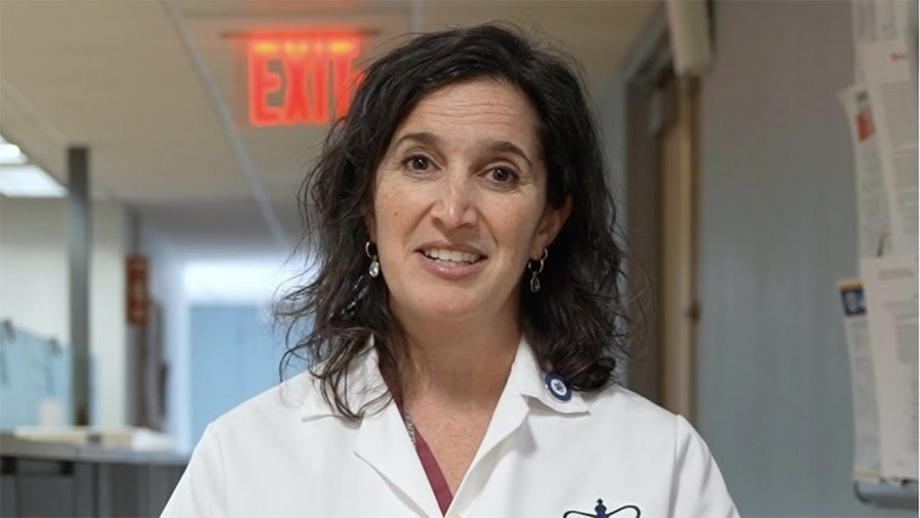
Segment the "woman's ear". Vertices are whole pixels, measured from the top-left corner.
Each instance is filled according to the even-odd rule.
[[[572,207],[572,199],[569,194],[561,206],[558,207],[548,206],[542,218],[535,241],[535,250],[532,250],[531,257],[538,258],[542,255],[543,249],[549,246],[561,230],[571,213]]]
[[[364,216],[364,220],[368,236],[370,241],[376,242],[376,233],[375,218],[371,209]]]

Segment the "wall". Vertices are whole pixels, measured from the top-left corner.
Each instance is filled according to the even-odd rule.
[[[835,281],[857,275],[856,210],[854,170],[846,123],[834,94],[854,79],[850,3],[837,1],[795,2],[721,2],[717,6],[716,62],[703,79],[701,119],[702,152],[700,256],[700,294],[702,313],[698,334],[698,426],[714,452],[743,516],[880,516],[917,514],[871,508],[856,501],[852,486],[853,430],[848,362]]]
[[[14,325],[42,336],[55,338],[62,344],[69,344],[69,304],[68,253],[65,232],[66,201],[62,199],[35,199],[3,198],[0,202],[0,320],[11,319]],[[127,386],[126,352],[127,330],[124,311],[125,271],[124,260],[127,238],[125,209],[120,203],[104,201],[94,203],[92,210],[92,232],[93,238],[90,274],[90,346],[97,378],[95,384],[96,408],[94,412],[94,423],[103,426],[120,426],[126,424]]]
[[[228,402],[238,403],[269,385],[266,380],[278,382],[279,336],[236,343],[217,336],[211,340],[204,339],[211,328],[193,320],[193,308],[209,308],[224,316],[224,327],[231,329],[240,324],[232,315],[216,310],[221,307],[257,307],[265,317],[276,290],[290,287],[290,279],[301,270],[299,261],[277,251],[241,240],[234,247],[215,247],[208,241],[193,243],[176,238],[162,218],[142,213],[139,237],[141,251],[149,256],[151,297],[160,309],[160,334],[166,366],[164,431],[172,435],[179,450],[191,451],[200,436],[202,422],[212,420],[222,411],[229,409]],[[235,372],[253,362],[256,357],[260,365],[272,365],[268,376],[236,384],[231,392],[221,394],[223,383],[215,373]],[[251,342],[253,349],[264,346],[265,350],[236,354]],[[214,385],[213,390],[200,390],[204,383]]]
[[[278,366],[284,349],[281,345],[282,335],[275,329],[267,304],[195,304],[190,309],[189,322],[190,332],[189,349],[190,371],[194,373],[190,380],[191,418],[191,441],[196,444],[209,423],[234,407],[278,383]]]
[[[189,345],[188,328],[188,308],[182,284],[182,276],[185,258],[180,250],[168,240],[159,228],[142,219],[140,234],[140,251],[149,257],[150,296],[159,311],[157,320],[150,325],[159,325],[158,334],[163,351],[163,359],[166,364],[164,431],[173,437],[178,448],[187,452],[193,445],[190,436],[190,412],[188,354]]]
[[[68,297],[69,289],[65,235],[65,203],[61,200],[29,200],[1,198],[0,203],[0,314],[4,319],[11,318],[15,325],[55,339],[64,344],[69,344],[69,328]]]

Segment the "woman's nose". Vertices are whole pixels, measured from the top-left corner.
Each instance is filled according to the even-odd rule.
[[[473,202],[474,190],[471,180],[464,175],[452,174],[447,174],[438,185],[438,199],[432,210],[432,216],[447,228],[452,228],[476,225],[476,210]]]

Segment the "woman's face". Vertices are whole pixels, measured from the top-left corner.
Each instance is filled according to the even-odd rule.
[[[482,79],[445,86],[425,96],[395,133],[376,174],[373,208],[366,220],[371,239],[376,242],[383,277],[390,292],[390,306],[398,318],[429,322],[518,318],[518,287],[529,258],[539,258],[568,216],[568,207],[554,208],[546,203],[547,174],[543,163],[535,113],[524,96],[515,88],[501,81]]]

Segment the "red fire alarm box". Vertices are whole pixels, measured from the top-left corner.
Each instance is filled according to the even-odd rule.
[[[132,254],[127,257],[126,294],[127,309],[126,311],[128,324],[142,326],[147,324],[149,309],[148,276],[148,260],[146,256],[137,254]]]

